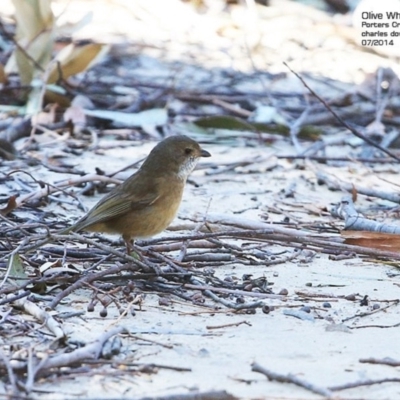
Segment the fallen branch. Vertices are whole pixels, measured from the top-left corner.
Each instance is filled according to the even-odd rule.
[[[350,317],[343,319],[342,318],[342,322],[346,322],[355,318],[363,317],[372,315],[386,310],[391,307],[396,306],[400,303],[400,300],[395,300],[390,304],[389,304],[384,307],[376,309],[371,311],[358,313]]]
[[[360,359],[359,362],[362,363],[375,364],[382,365],[386,365],[394,367],[399,367],[400,365],[400,360],[396,360],[388,357],[381,359],[374,358],[370,358]]]
[[[358,193],[366,196],[378,198],[390,201],[400,205],[400,194],[395,192],[387,192],[379,190],[372,189],[368,187],[364,187],[351,183],[340,181],[336,177],[330,176],[320,171],[316,173],[317,180],[321,183],[325,183],[328,187],[347,192],[351,194],[354,190]]]
[[[199,290],[212,291],[218,293],[230,294],[239,296],[243,296],[254,297],[262,299],[264,298],[269,299],[275,299],[279,300],[286,301],[287,296],[281,295],[264,293],[248,291],[234,289],[218,288],[212,286],[199,284],[194,285],[194,284],[185,283],[179,286],[186,289],[192,289]]]
[[[60,182],[56,185],[44,184],[46,186],[44,188],[37,191],[32,192],[22,196],[18,197],[16,201],[16,207],[19,207],[29,201],[37,200],[47,196],[53,193],[60,192],[60,191],[65,192],[64,188],[66,188],[84,183],[95,181],[118,184],[122,182],[117,179],[108,177],[103,175],[88,174],[82,177],[78,177]]]
[[[327,388],[320,387],[313,384],[303,379],[298,378],[292,374],[285,375],[273,372],[269,370],[254,362],[252,365],[252,371],[260,373],[264,375],[271,381],[276,381],[282,383],[290,383],[294,384],[314,393],[321,395],[327,398],[332,398],[333,395],[331,391]]]
[[[345,384],[341,385],[333,386],[327,388],[333,392],[345,390],[363,386],[370,386],[378,384],[386,383],[391,382],[396,382],[396,383],[400,382],[400,378],[396,377],[397,378],[386,378],[374,380],[369,380],[350,383]]]
[[[82,363],[86,360],[97,360],[100,356],[104,345],[111,337],[127,331],[125,327],[116,327],[109,331],[103,333],[93,342],[81,348],[79,348],[69,353],[65,353],[51,357],[43,358],[35,368],[34,375],[36,377],[45,371],[54,368],[59,368],[78,363]]]
[[[132,266],[128,264],[129,265],[120,265],[115,267],[109,268],[105,270],[100,272],[87,275],[80,279],[76,282],[68,287],[57,295],[50,304],[50,306],[53,310],[61,301],[61,300],[70,294],[74,291],[87,284],[104,277],[108,275],[115,275],[123,271],[132,269]]]
[[[227,324],[219,325],[208,325],[207,324],[206,329],[212,330],[213,329],[221,329],[229,327],[236,327],[244,324],[249,326],[253,326],[247,321],[239,321],[241,322]]]
[[[207,215],[207,220],[212,230],[219,230],[220,232],[213,234],[205,234],[193,236],[198,239],[216,236],[239,237],[243,239],[262,240],[274,242],[287,245],[294,247],[306,247],[313,250],[330,253],[353,252],[357,254],[379,257],[385,257],[397,260],[400,260],[400,254],[396,252],[374,249],[366,247],[345,244],[343,239],[337,236],[319,234],[319,235],[312,235],[306,231],[287,228],[234,216],[223,214],[211,213]],[[229,231],[227,225],[243,229],[243,231]],[[192,220],[197,221],[197,216],[193,216]],[[182,240],[187,239],[187,236],[182,236]],[[295,244],[302,244],[305,246],[299,246]]]
[[[66,336],[62,328],[61,324],[58,323],[51,315],[41,308],[36,304],[30,301],[25,297],[18,299],[14,300],[13,304],[18,307],[22,309],[27,313],[31,315],[42,323],[44,323],[49,330],[54,334],[56,340],[62,339]]]
[[[400,158],[374,141],[368,137],[364,135],[354,128],[348,124],[331,108],[327,102],[318,95],[316,93],[313,89],[312,90],[305,81],[299,74],[292,70],[286,62],[282,62],[302,83],[309,91],[312,95],[320,101],[326,108],[337,120],[339,122],[346,128],[355,136],[361,139],[370,145],[380,150],[392,158],[400,162]]]

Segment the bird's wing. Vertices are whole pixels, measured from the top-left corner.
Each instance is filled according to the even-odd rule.
[[[155,182],[149,187],[148,182],[142,184],[143,179],[136,179],[136,173],[121,185],[115,188],[98,202],[88,213],[71,228],[71,230],[78,231],[86,228],[92,225],[106,221],[123,215],[129,212],[142,209],[151,205],[158,200],[161,195],[159,187]]]

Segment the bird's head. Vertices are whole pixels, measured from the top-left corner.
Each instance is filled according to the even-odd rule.
[[[183,135],[167,137],[155,146],[145,161],[142,167],[143,170],[170,173],[175,173],[181,180],[186,180],[195,167],[200,157],[211,157],[210,153],[200,147],[199,143],[188,137]]]

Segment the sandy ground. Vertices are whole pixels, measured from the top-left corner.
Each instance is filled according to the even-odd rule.
[[[122,353],[114,357],[115,367],[97,368],[85,374],[38,383],[37,389],[52,392],[47,395],[41,391],[40,398],[139,398],[147,396],[176,395],[193,391],[224,390],[240,398],[276,398],[305,399],[321,397],[293,385],[270,382],[262,376],[251,371],[251,363],[256,362],[275,372],[294,375],[321,386],[327,387],[359,381],[399,377],[394,367],[360,363],[359,359],[397,357],[393,345],[397,336],[397,328],[382,328],[399,323],[398,306],[363,317],[357,315],[371,312],[377,303],[382,309],[398,297],[398,276],[387,275],[397,271],[381,263],[367,261],[356,257],[341,261],[333,261],[323,254],[316,254],[311,261],[305,263],[300,256],[292,261],[274,266],[251,266],[233,262],[225,266],[214,268],[216,277],[241,277],[245,274],[253,274],[254,278],[265,275],[275,294],[286,288],[288,292],[285,301],[269,299],[264,301],[266,305],[276,307],[270,314],[263,314],[259,308],[254,315],[233,313],[220,306],[214,311],[173,298],[171,306],[158,305],[159,295],[149,293],[145,297],[141,311],[137,308],[136,316],[120,319],[115,307],[109,306],[107,318],[98,317],[99,310],[63,321],[63,328],[72,342],[88,343],[115,324],[126,327],[135,338],[123,337]],[[209,213],[222,213],[239,212],[243,219],[256,221],[269,207],[289,209],[289,202],[282,206],[282,191],[292,179],[299,183],[290,204],[294,205],[292,216],[305,221],[310,219],[309,213],[299,208],[299,204],[316,204],[328,206],[333,200],[339,200],[341,193],[332,193],[324,187],[315,187],[315,173],[290,167],[286,161],[280,161],[274,171],[250,174],[232,173],[212,179],[204,175],[204,170],[196,171],[192,177],[201,188],[187,187],[179,215],[173,226],[185,225],[195,212],[205,213],[209,202]],[[393,399],[400,395],[399,383],[387,383],[347,390],[342,398]],[[146,363],[191,369],[186,373],[160,368],[156,374],[136,374],[122,373],[117,361],[125,362]],[[271,153],[271,149],[225,148],[210,144],[207,148],[216,157],[246,158]],[[88,291],[79,290],[66,298],[53,314],[86,310]],[[300,309],[302,305],[310,305],[313,321],[299,319],[283,314],[289,309]],[[266,248],[273,253],[291,254],[294,250],[290,248],[271,246]],[[117,162],[128,164],[131,159],[131,150],[126,149]],[[369,306],[361,306],[360,301],[366,294],[369,298]],[[309,293],[317,298],[297,296],[297,292]],[[112,156],[107,154],[94,157],[99,161],[105,157],[112,161]],[[330,327],[343,322],[343,328],[330,331]],[[355,294],[356,301],[346,300],[343,296]],[[153,340],[156,344],[140,340],[136,337]],[[395,172],[385,176],[395,181]],[[276,148],[274,154],[289,150]],[[365,176],[366,171],[360,168],[357,173]],[[217,327],[236,323],[242,323],[237,326]],[[283,219],[278,213],[270,219]],[[323,221],[331,217],[314,217]],[[151,145],[136,150],[146,151]],[[172,231],[162,235],[176,234]]]

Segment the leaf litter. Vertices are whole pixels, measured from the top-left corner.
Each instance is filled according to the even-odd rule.
[[[348,242],[345,224],[331,209],[349,192],[357,212],[377,222],[379,227],[396,225],[399,162],[363,140],[364,134],[397,156],[396,135],[385,137],[397,129],[397,69],[381,55],[364,52],[345,33],[336,33],[336,41],[314,41],[307,26],[312,19],[321,35],[338,26],[331,14],[292,2],[273,2],[269,8],[258,5],[256,14],[240,4],[218,12],[205,8],[203,17],[189,4],[174,2],[177,12],[188,17],[179,25],[163,17],[161,27],[144,36],[146,23],[158,21],[165,5],[153,8],[141,1],[130,7],[130,16],[135,22],[135,32],[130,32],[132,21],[126,28],[127,41],[118,44],[113,37],[108,55],[81,75],[63,76],[70,86],[58,81],[46,100],[58,106],[40,109],[46,85],[33,86],[28,96],[13,75],[7,76],[15,95],[7,97],[9,86],[2,86],[2,120],[7,121],[0,133],[8,155],[0,163],[0,199],[1,203],[0,264],[5,282],[0,289],[2,393],[45,398],[77,398],[199,396],[203,398],[310,398],[314,392],[326,397],[343,394],[347,398],[384,398],[397,396],[399,376],[386,365],[397,365],[393,349],[398,323],[398,264],[400,255],[396,239],[379,237],[379,245],[361,230],[359,240]],[[75,221],[115,184],[129,176],[158,140],[172,133],[185,133],[197,140],[213,155],[191,175],[177,219],[163,235],[137,243],[144,256],[128,257],[116,236],[82,234],[59,237],[55,232]],[[324,99],[346,123],[362,127],[361,138],[353,136],[283,65],[289,51],[297,55],[289,64]],[[83,33],[97,41],[99,11]],[[24,102],[19,120],[7,107],[15,105],[16,94]],[[245,14],[266,22],[251,30],[243,18]],[[269,39],[278,13],[281,35],[274,31],[280,49]],[[29,103],[37,110],[35,119],[23,114]],[[115,35],[109,22],[101,33],[104,38]],[[77,2],[71,1],[64,13],[73,15]],[[269,49],[269,60],[257,45],[257,40]],[[76,54],[86,54],[81,66],[86,70],[88,54],[80,50]],[[52,241],[36,249],[31,247],[48,240],[51,235]],[[107,9],[107,2],[99,2],[99,9]],[[337,63],[334,53],[346,60]],[[293,38],[308,46],[307,52]],[[238,40],[245,34],[247,45]]]

